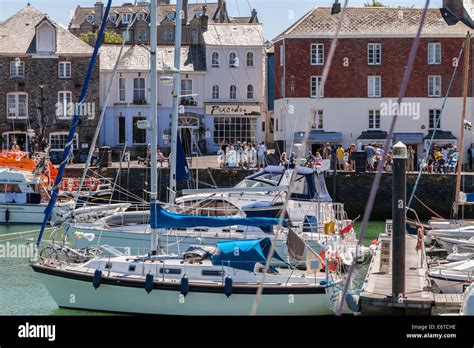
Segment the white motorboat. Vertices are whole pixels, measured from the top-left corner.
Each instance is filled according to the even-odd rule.
[[[446,258],[447,261],[452,262],[461,261],[465,260],[474,259],[474,252],[470,252],[462,253],[456,251],[449,254]]]
[[[473,281],[474,271],[474,260],[468,260],[466,261],[461,261],[449,263],[429,268],[427,272],[427,276],[434,281],[442,293],[450,294],[453,293],[463,293],[466,287]]]
[[[44,219],[44,211],[48,204],[49,198],[49,194],[41,183],[39,178],[25,171],[6,167],[0,168],[0,223],[41,224]],[[63,221],[65,216],[70,213],[74,206],[74,200],[68,199],[60,199],[58,203],[53,210],[50,221],[51,224],[57,224]]]
[[[468,239],[462,239],[443,237],[437,237],[436,240],[443,248],[445,248],[448,253],[456,252],[460,252],[465,253],[474,252],[474,238]]]
[[[435,238],[440,237],[454,238],[461,239],[468,239],[472,237],[474,237],[474,225],[470,226],[465,226],[456,228],[448,229],[435,229],[427,232],[427,234]]]
[[[462,296],[462,301],[461,306],[460,315],[465,316],[474,316],[474,284],[472,284],[467,287]]]

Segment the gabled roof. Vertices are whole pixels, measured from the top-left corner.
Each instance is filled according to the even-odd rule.
[[[218,23],[213,23],[208,26],[208,30],[203,33],[204,41],[206,45],[232,46],[264,46],[263,25],[258,23],[252,24],[234,24],[226,23],[222,24]]]
[[[149,46],[136,45],[125,46],[119,63],[118,70],[132,70],[146,71],[150,69],[150,55]],[[205,49],[201,47],[181,47],[181,72],[205,71]],[[100,58],[101,62],[100,69],[110,71],[113,69],[120,50],[120,45],[106,45],[102,45]],[[160,46],[157,47],[157,70],[163,70],[163,62],[169,66],[173,66],[174,62],[174,46]]]
[[[48,20],[50,24],[56,27],[56,54],[92,54],[93,50],[90,46],[75,36],[62,26],[49,18],[43,13],[30,5],[28,5],[19,11],[0,24],[0,54],[15,54],[36,53],[35,27],[44,20]]]
[[[345,16],[340,33],[340,37],[409,37],[416,36],[423,10],[419,8],[362,7],[360,8],[347,8]],[[296,38],[301,37],[333,37],[342,13],[331,15],[331,8],[314,8],[293,25],[278,36],[274,41],[278,41],[284,37]],[[456,21],[445,9],[433,8],[428,10],[422,36],[429,37],[437,37],[441,36],[448,37],[464,37],[469,29],[464,23]]]

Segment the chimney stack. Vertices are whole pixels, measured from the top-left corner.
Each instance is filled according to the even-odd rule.
[[[102,1],[98,0],[95,4],[94,9],[94,26],[97,30],[100,27],[102,18],[104,13],[103,9],[104,5],[103,5]]]
[[[251,13],[251,17],[249,23],[258,23],[257,12],[256,8],[255,10],[254,8]]]
[[[341,12],[341,4],[337,1],[339,0],[335,0],[335,1],[332,7],[331,11],[331,15],[333,15]]]
[[[202,7],[202,15],[200,18],[200,23],[201,27],[203,30],[207,30],[208,28],[208,24],[209,18],[207,14],[207,7],[208,6],[204,5]]]
[[[458,19],[462,19],[464,16],[464,10],[463,1],[459,0],[443,0],[443,7],[451,11],[457,18]]]

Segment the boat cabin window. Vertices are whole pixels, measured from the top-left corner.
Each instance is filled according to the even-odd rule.
[[[188,201],[183,204],[187,207],[186,214],[190,215],[207,216],[229,216],[237,214],[240,210],[232,204],[227,201],[218,199],[214,199],[212,200],[199,202],[193,201]]]
[[[134,272],[136,269],[136,265],[130,264],[132,265],[129,265],[128,271],[130,272]]]
[[[22,204],[27,203],[27,194],[22,192],[20,186],[17,184],[0,184],[0,203],[15,203]]]
[[[224,275],[224,271],[220,270],[203,270],[202,272],[202,276],[222,276]]]
[[[171,268],[160,268],[159,273],[160,271],[160,274],[166,273],[164,274],[172,274],[177,275],[181,274],[181,269]]]
[[[111,269],[112,267],[112,262],[106,262],[105,267],[105,269]]]
[[[294,184],[292,188],[292,193],[295,194],[307,194],[306,176],[300,176],[298,177],[297,177]]]
[[[272,186],[272,185],[254,180],[250,179],[245,179],[235,186],[237,188],[244,188],[263,187],[268,187]]]

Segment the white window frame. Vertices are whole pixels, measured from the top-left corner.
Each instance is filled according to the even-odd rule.
[[[61,110],[62,111],[56,114],[57,118],[61,120],[67,120],[72,118],[73,114],[67,114],[70,109],[70,103],[72,103],[72,91],[62,90],[62,91],[58,91],[58,107],[56,110]],[[69,102],[67,102],[67,97],[64,96],[70,95],[69,96]],[[58,108],[60,107],[62,108],[60,109]]]
[[[128,42],[132,39],[129,38],[131,37],[130,33],[132,32],[125,30],[123,31],[122,32],[122,38],[124,42]]]
[[[25,62],[20,60],[10,61],[10,77],[12,78],[25,77]]]
[[[441,129],[441,122],[442,120],[440,119],[441,115],[441,109],[429,109],[428,116],[428,129],[430,130],[439,129],[437,130]],[[438,117],[440,120],[438,127],[436,127],[437,119]],[[430,124],[432,121],[434,127],[431,127]],[[432,118],[432,112],[433,114],[433,121]]]
[[[253,85],[252,84],[248,84],[250,85],[247,85],[247,99],[255,99],[255,89]],[[251,96],[249,98],[249,96],[251,92]]]
[[[58,62],[58,78],[63,79],[67,79],[71,78],[72,74],[72,67],[71,62],[67,61],[60,61],[62,62]],[[67,68],[65,67],[69,66],[69,74],[67,74]]]
[[[139,12],[137,15],[137,20],[145,20],[146,16],[146,13],[142,12]]]
[[[428,97],[441,97],[442,91],[442,77],[439,75],[429,75],[428,78]],[[437,86],[436,82],[439,82],[439,86]],[[438,87],[440,88],[435,88]]]
[[[113,14],[109,14],[109,20],[114,23],[115,23],[117,19],[117,14],[115,13],[111,13]]]
[[[123,24],[127,24],[131,21],[133,17],[133,13],[123,13],[122,18],[122,22]]]
[[[369,110],[369,114],[368,127],[369,130],[380,130],[381,128],[381,114],[379,109],[372,109],[374,110]]]
[[[189,95],[193,94],[193,80],[188,78],[183,78],[185,79],[181,79],[181,95],[186,96],[189,98]],[[190,85],[190,89],[189,87]]]
[[[118,80],[118,101],[121,102],[126,102],[126,78],[124,77],[119,77]],[[123,81],[123,88],[121,88],[121,81]],[[121,94],[123,91],[123,98],[121,98],[122,94]]]
[[[238,61],[237,53],[234,51],[230,52],[229,53],[229,59],[228,63],[229,67],[230,67],[234,68],[239,66]],[[233,61],[231,57],[233,54],[234,56]]]
[[[311,76],[310,79],[310,97],[312,98],[316,98],[319,92],[319,98],[324,98],[324,90],[321,85],[322,83],[322,76]]]
[[[236,100],[237,98],[237,86],[235,85],[231,85],[229,88],[229,99],[232,100]]]
[[[324,65],[324,44],[318,43],[312,43],[310,47],[310,65],[317,66]]]
[[[135,77],[133,80],[133,100],[134,104],[136,101],[142,101],[142,100],[146,102],[147,98],[146,93],[146,81],[144,77]],[[136,88],[135,85],[135,80],[139,80],[137,79],[141,79],[144,81],[143,88]],[[135,92],[137,91],[143,91],[143,99],[139,99],[135,98]]]
[[[95,21],[95,15],[93,14],[87,14],[86,16],[86,20],[91,23],[94,23]]]
[[[220,90],[219,85],[213,85],[212,88],[212,100],[219,100],[220,98]]]
[[[254,54],[252,51],[248,51],[246,54],[246,67],[255,67]],[[250,60],[249,58],[250,55]],[[249,63],[250,61],[250,65]]]
[[[368,43],[367,48],[367,59],[368,65],[373,65],[378,66],[382,64],[382,47],[381,43]],[[371,50],[372,52],[372,58],[371,55]]]
[[[68,132],[53,132],[49,134],[49,139],[50,151],[57,152],[59,152],[64,151],[64,150],[66,146],[66,142],[68,134]],[[63,135],[65,136],[65,140],[64,145],[60,148],[53,148],[52,145],[52,136],[57,136],[59,135]],[[73,150],[76,149],[77,151],[79,142],[78,139],[78,133],[76,133],[74,134],[73,143]]]
[[[381,97],[382,85],[381,87],[382,82],[381,77],[380,75],[371,75],[367,77],[367,94],[368,98],[379,98]],[[378,84],[378,89],[377,86],[377,82]]]
[[[314,111],[312,120],[311,129],[320,129],[318,130],[324,129],[324,110],[322,109],[318,109]]]
[[[215,51],[213,51],[211,55],[211,67],[214,68],[219,68],[220,66],[220,56],[219,52]],[[216,56],[218,58],[215,58],[215,54]]]
[[[6,111],[7,119],[28,119],[29,114],[28,111],[28,99],[29,97],[27,93],[23,92],[11,92],[6,94]],[[25,105],[26,105],[25,109],[26,115],[22,116],[19,116],[19,102],[20,96],[26,96],[26,101]],[[11,112],[11,106],[9,102],[10,96],[14,96],[15,98],[14,110],[14,114],[12,117]]]
[[[428,64],[431,65],[440,65],[441,63],[441,43],[428,43]]]

